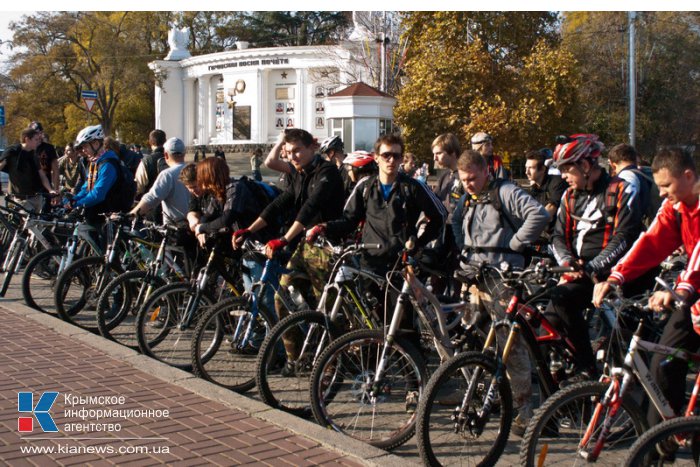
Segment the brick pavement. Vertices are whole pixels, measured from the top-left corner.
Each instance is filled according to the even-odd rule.
[[[132,351],[15,303],[5,301],[0,304],[0,346],[3,350],[0,361],[0,461],[12,465],[110,465],[115,464],[152,465],[165,463],[175,465],[232,465],[236,464],[281,465],[407,465],[412,463],[310,423],[268,408],[260,403],[232,393],[136,354]],[[58,391],[59,395],[50,411],[60,431],[56,433],[43,433],[35,419],[32,433],[18,433],[18,417],[28,415],[18,413],[18,393],[22,391],[35,392],[34,405],[43,391]],[[82,419],[83,413],[66,414],[65,409],[93,409],[154,410],[144,416],[119,416],[125,413],[97,420],[94,413]],[[124,401],[108,401],[71,405],[75,397],[122,396]],[[27,453],[26,449],[54,449],[53,454]],[[110,424],[120,424],[120,430],[101,431]],[[78,423],[93,423],[92,427],[74,426]]]

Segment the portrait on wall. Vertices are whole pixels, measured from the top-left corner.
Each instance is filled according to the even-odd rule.
[[[323,101],[317,101],[316,104],[316,113],[323,113],[325,109],[324,110],[324,106]]]
[[[294,126],[294,122],[292,118],[288,118],[286,127],[289,128],[295,127]]]
[[[284,111],[284,103],[280,102],[279,102],[277,103],[276,104],[276,108],[275,112],[278,113],[283,113]]]
[[[330,87],[325,91],[327,91],[326,95],[329,96],[336,92],[336,87]]]
[[[324,118],[322,117],[317,117],[316,120],[316,129],[323,129],[324,127]]]
[[[284,128],[283,118],[277,118],[276,121],[276,128]]]
[[[321,86],[317,86],[316,88],[315,97],[325,97],[325,95],[324,88]]]
[[[289,114],[293,114],[294,112],[294,103],[292,102],[287,102],[286,107],[286,113]]]

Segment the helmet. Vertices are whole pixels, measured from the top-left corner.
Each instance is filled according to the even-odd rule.
[[[86,143],[97,140],[103,140],[105,136],[101,125],[96,125],[92,126],[89,126],[80,131],[73,146],[77,148]]]
[[[355,151],[355,152],[348,154],[343,161],[343,163],[351,166],[357,168],[365,167],[367,165],[376,163],[374,158],[372,154],[365,151]]]
[[[563,165],[567,164],[571,164],[583,159],[597,159],[601,154],[604,148],[603,143],[598,140],[598,136],[594,134],[576,134],[569,137],[557,137],[558,144],[555,149],[553,155],[554,165],[558,168]]]
[[[336,136],[332,136],[327,138],[321,143],[320,150],[321,153],[324,154],[331,150],[343,151],[344,145],[340,137]]]

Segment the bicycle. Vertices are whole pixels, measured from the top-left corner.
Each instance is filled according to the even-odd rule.
[[[566,376],[565,368],[572,368],[575,349],[569,340],[558,332],[541,312],[547,304],[549,292],[557,284],[551,277],[574,270],[569,267],[551,267],[548,261],[542,261],[535,266],[521,271],[513,271],[507,265],[496,267],[486,264],[475,266],[469,274],[461,270],[454,276],[458,280],[471,285],[478,281],[489,290],[494,307],[508,304],[502,319],[492,310],[491,325],[482,350],[460,353],[441,365],[430,379],[418,406],[417,425],[417,443],[422,460],[427,465],[443,465],[463,462],[467,459],[479,465],[494,465],[503,452],[509,436],[513,412],[512,394],[506,369],[513,348],[520,336],[534,363],[542,400],[559,389],[559,384]],[[533,283],[545,285],[533,293],[528,292]]]
[[[221,252],[221,241],[229,240],[230,236],[227,228],[219,232],[207,235],[209,239],[218,240],[211,249],[207,262],[189,282],[168,284],[154,291],[138,312],[136,319],[136,335],[139,348],[142,353],[172,366],[188,371],[192,371],[191,344],[195,329],[206,309],[217,303],[222,303],[221,292],[215,297],[216,282],[219,277],[223,278],[222,291],[226,285],[234,296],[240,296],[240,278],[230,272]],[[232,268],[235,272],[239,272],[239,267]]]
[[[309,397],[309,379],[314,363],[320,354],[332,340],[347,332],[359,329],[376,329],[379,325],[379,317],[376,313],[378,302],[367,289],[362,280],[370,281],[378,292],[386,287],[386,279],[360,267],[356,255],[363,250],[377,248],[377,245],[355,244],[336,251],[339,256],[329,276],[329,281],[324,287],[316,309],[299,311],[284,318],[272,328],[261,346],[256,367],[256,382],[261,399],[269,405],[299,416],[308,417],[311,413]],[[280,352],[283,347],[286,351]]]
[[[466,327],[461,325],[461,316],[469,307],[463,301],[459,307],[450,306],[448,315],[439,300],[416,276],[420,263],[405,250],[400,259],[401,270],[395,268],[387,274],[388,287],[395,288],[391,280],[398,272],[403,280],[390,324],[382,329],[354,331],[333,341],[318,358],[311,373],[310,394],[312,412],[318,423],[383,449],[392,449],[404,443],[414,434],[417,402],[423,394],[427,375],[426,363],[419,349],[406,336],[399,332],[399,326],[406,311],[413,307],[418,317],[420,327],[430,335],[441,361],[445,361],[460,350],[459,340]],[[454,319],[448,322],[448,316]]]
[[[132,268],[143,269],[152,256],[152,252],[141,249],[139,244],[140,236],[134,231],[136,219],[132,219],[128,214],[111,213],[103,215],[106,220],[104,231],[107,245],[103,255],[85,257],[75,261],[65,268],[57,280],[54,291],[54,303],[57,313],[63,320],[92,332],[98,332],[96,322],[97,300],[107,284],[118,275]]]
[[[27,264],[22,277],[22,294],[26,304],[30,307],[45,313],[52,313],[54,304],[54,287],[58,278],[66,268],[72,264],[74,260],[90,255],[102,255],[102,249],[95,241],[92,234],[96,230],[82,219],[74,220],[69,216],[66,220],[66,227],[73,225],[72,234],[67,239],[63,246],[50,248],[35,255]]]
[[[151,249],[158,245],[158,250],[154,258],[145,269],[127,271],[119,275],[106,285],[97,301],[96,317],[98,330],[103,337],[131,348],[138,349],[135,330],[136,313],[155,290],[169,283],[183,281],[189,278],[193,265],[186,255],[184,247],[171,244],[172,237],[179,234],[179,228],[168,225],[159,226],[146,220],[144,228],[153,233],[162,236],[159,245],[143,239],[134,239],[141,249]]]
[[[700,416],[685,416],[664,421],[644,433],[631,447],[628,456],[623,465],[627,467],[654,466],[658,465],[695,466],[700,465]]]
[[[664,420],[675,416],[670,405],[654,381],[639,350],[700,362],[700,355],[661,345],[643,339],[651,320],[647,309],[637,304],[641,316],[621,367],[614,367],[598,381],[583,382],[563,389],[545,402],[537,411],[528,426],[522,442],[520,455],[522,464],[526,466],[562,463],[572,465],[572,455],[574,463],[597,462],[605,447],[606,459],[614,456],[621,457],[648,427],[645,417],[640,413],[639,405],[631,392],[636,380]],[[657,278],[665,289],[673,291],[666,283]],[[700,389],[700,379],[696,379],[696,390]],[[683,302],[676,296],[677,307]]]
[[[255,366],[262,343],[278,320],[274,309],[267,309],[265,297],[272,298],[271,293],[277,293],[287,311],[293,313],[303,306],[296,303],[287,288],[281,286],[279,282],[280,275],[290,273],[282,264],[283,260],[276,258],[266,259],[260,278],[240,297],[230,299],[211,309],[204,314],[197,324],[191,344],[191,355],[194,374],[208,381],[237,392],[245,392],[255,386]],[[265,245],[246,239],[242,248],[245,256],[262,262]]]

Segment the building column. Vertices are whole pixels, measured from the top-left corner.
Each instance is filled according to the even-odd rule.
[[[263,144],[267,143],[268,123],[263,116],[269,113],[270,104],[267,98],[267,88],[269,72],[269,69],[258,69],[256,73],[257,94],[256,96],[257,108],[255,112],[255,124],[251,136],[252,141],[259,144]]]
[[[183,111],[182,115],[183,125],[182,124],[183,132],[181,137],[186,145],[193,145],[193,139],[196,138],[195,126],[194,97],[194,78],[185,78],[183,81],[183,91],[182,95],[183,103]]]
[[[297,82],[296,87],[296,98],[295,107],[297,110],[297,118],[296,127],[304,129],[312,133],[312,128],[306,120],[308,114],[306,110],[307,101],[306,82],[306,69],[298,68],[295,70]]]
[[[198,105],[197,114],[196,131],[198,144],[203,145],[207,144],[209,140],[208,135],[209,94],[209,80],[207,76],[200,76],[198,80],[198,87],[197,91],[198,95],[197,103]]]

